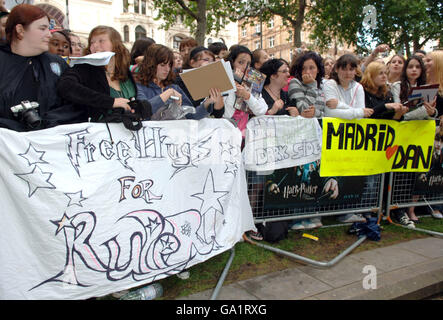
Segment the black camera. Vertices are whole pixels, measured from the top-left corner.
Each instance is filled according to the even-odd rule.
[[[123,123],[126,128],[130,130],[135,131],[139,130],[142,126],[142,121],[149,119],[152,115],[152,108],[151,104],[147,101],[143,100],[137,100],[132,97],[128,103],[132,111],[121,108],[114,108],[111,113],[104,116],[99,122]]]
[[[26,101],[21,101],[21,103],[10,108],[14,115],[16,117],[22,122],[30,129],[38,129],[42,123],[42,119],[38,113],[37,109],[40,105],[36,102],[32,102],[25,100]]]

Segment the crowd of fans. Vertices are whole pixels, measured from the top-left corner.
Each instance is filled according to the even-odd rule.
[[[145,114],[153,115],[174,100],[179,105],[195,106],[195,112],[187,114],[187,118],[198,119],[209,117],[234,119],[240,130],[245,130],[246,124],[251,117],[263,115],[280,115],[299,116],[307,118],[336,117],[346,119],[368,118],[402,120],[436,119],[443,115],[443,51],[436,50],[428,53],[419,50],[406,59],[397,53],[387,61],[378,54],[391,51],[388,45],[381,44],[362,62],[355,54],[344,54],[336,60],[332,57],[324,57],[313,51],[299,50],[292,60],[271,59],[265,50],[259,49],[252,52],[245,46],[235,45],[228,49],[223,43],[213,43],[207,48],[201,46],[191,37],[182,41],[178,52],[147,38],[137,40],[130,51],[126,48],[118,31],[108,26],[97,26],[90,33],[85,47],[76,34],[57,28],[50,30],[50,22],[46,13],[37,6],[22,4],[13,8],[11,13],[0,7],[0,126],[18,131],[25,131],[52,127],[57,125],[90,121],[104,121],[117,110],[135,113],[130,101],[146,101],[151,110]],[[236,91],[224,97],[218,88],[211,88],[206,98],[194,101],[180,76],[182,70],[200,67],[222,59],[229,62],[235,75],[241,78],[247,68],[254,68],[267,76],[260,96],[253,95],[243,83],[236,83]],[[438,96],[432,102],[424,102],[415,109],[407,103],[411,88],[426,84],[439,84]],[[77,64],[71,68],[68,64],[70,58],[107,51],[115,53],[107,66],[95,66],[87,64]],[[10,107],[27,104],[23,101],[36,101],[40,105],[35,109],[42,121],[30,124],[22,112],[13,112]],[[400,223],[411,226],[418,220],[412,208],[407,214],[400,212],[398,219]],[[299,229],[322,225],[319,221],[305,220],[294,224],[293,229]],[[364,217],[357,215],[347,215],[340,218],[344,222],[364,221]],[[149,115],[139,120],[151,120]],[[261,239],[258,233],[254,238]]]

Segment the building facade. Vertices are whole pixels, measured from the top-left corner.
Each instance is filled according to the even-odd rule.
[[[163,22],[162,20],[155,20],[157,13],[150,0],[40,0],[24,1],[42,7],[58,25],[69,29],[74,33],[80,36],[85,43],[90,31],[96,26],[101,25],[111,26],[119,31],[126,45],[130,48],[135,40],[143,36],[153,38],[157,43],[165,45],[171,48],[177,48],[181,39],[190,35],[188,28],[184,26],[178,17],[177,24],[167,31],[160,28]],[[220,31],[218,35],[212,34],[206,37],[206,44],[213,42],[222,41],[228,46],[234,45],[238,41],[237,25],[231,22],[224,30]]]
[[[252,51],[262,48],[273,58],[280,58],[284,59],[290,63],[297,49],[293,44],[293,34],[291,28],[283,25],[282,17],[278,16],[275,16],[268,21],[262,21],[259,19],[255,19],[251,25],[242,20],[238,22],[238,38],[239,44],[246,46]],[[328,52],[322,52],[322,55],[338,56],[353,51],[353,49],[349,47],[340,47],[336,48],[332,45]],[[309,38],[309,30],[304,27],[301,33],[302,49],[314,49]]]

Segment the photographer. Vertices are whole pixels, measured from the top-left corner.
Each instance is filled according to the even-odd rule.
[[[75,119],[75,115],[70,113],[69,108],[61,107],[61,100],[56,93],[56,84],[61,74],[69,66],[59,57],[48,53],[48,44],[51,37],[49,29],[49,20],[47,14],[37,6],[23,4],[15,7],[9,14],[5,30],[8,43],[0,45],[0,127],[20,131],[34,130],[63,123]],[[11,107],[15,107],[15,112],[11,111]],[[21,103],[28,100],[28,103]]]

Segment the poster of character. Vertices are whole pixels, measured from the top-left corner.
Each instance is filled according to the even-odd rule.
[[[324,205],[330,203],[336,204],[360,202],[362,197],[367,177],[363,176],[337,177],[320,177],[320,160],[318,160],[307,164],[284,169],[276,170],[273,174],[266,176],[264,188],[264,210],[274,209],[302,207],[308,204],[313,205]]]
[[[442,151],[443,147],[443,122],[440,122],[439,126],[436,127],[436,132],[435,136],[433,153],[432,157],[431,168],[427,173],[423,173],[417,174],[413,193],[416,195],[430,194],[435,193],[443,193],[443,155]]]

